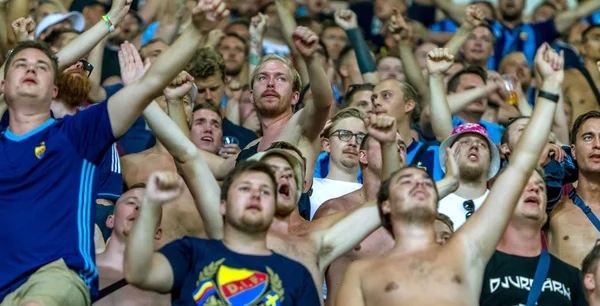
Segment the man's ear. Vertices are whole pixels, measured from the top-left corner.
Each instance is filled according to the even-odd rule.
[[[109,215],[106,220],[105,225],[106,223],[107,228],[112,229],[114,229],[114,215]]]

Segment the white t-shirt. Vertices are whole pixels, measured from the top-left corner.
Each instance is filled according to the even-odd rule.
[[[466,219],[467,210],[464,210],[463,203],[468,200],[453,193],[447,196],[440,201],[439,202],[438,212],[446,215],[452,220],[454,227],[454,232],[461,226],[465,223]],[[476,199],[471,199],[474,203],[474,211],[478,210],[481,206],[486,198],[490,190],[486,190],[486,192],[480,197]]]
[[[311,221],[314,215],[319,207],[327,200],[337,198],[357,190],[361,188],[363,184],[328,179],[318,178],[313,178],[312,193],[310,197],[311,206],[310,217]]]

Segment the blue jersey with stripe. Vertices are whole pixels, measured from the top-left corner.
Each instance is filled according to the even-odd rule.
[[[595,25],[600,24],[600,11],[596,11],[584,19],[583,21],[591,25]]]
[[[555,25],[554,18],[545,21],[536,23],[522,23],[511,29],[500,22],[495,20],[487,20],[497,40],[494,47],[493,61],[494,65],[493,70],[498,70],[501,61],[509,52],[523,52],[530,66],[533,66],[533,60],[538,47],[545,42],[549,43],[556,39],[560,36]]]
[[[112,133],[106,103],[102,103],[75,115],[56,120],[52,118],[37,128],[21,136],[17,136],[7,129],[0,134],[0,225],[0,240],[2,244],[0,251],[0,300],[20,286],[40,267],[61,258],[83,279],[91,291],[92,297],[96,296],[98,287],[94,243],[94,204],[98,188],[97,167],[115,139]]]
[[[407,160],[406,164],[409,165],[414,164],[418,167],[424,168],[433,179],[435,181],[439,181],[444,177],[444,173],[441,167],[439,160],[439,146],[435,145],[429,145],[420,157],[418,161],[413,162],[420,148],[425,145],[417,140],[413,139],[412,143],[407,147]]]
[[[122,195],[123,182],[122,178],[119,154],[118,153],[116,144],[115,142],[105,154],[98,168],[99,179],[100,179],[97,197],[99,199],[107,199],[114,202]]]
[[[448,32],[455,33],[458,31],[459,27],[453,20],[449,19],[445,19],[441,21],[431,25],[429,29],[434,32]]]

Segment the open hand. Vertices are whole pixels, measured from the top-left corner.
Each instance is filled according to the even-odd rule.
[[[446,172],[446,176],[458,178],[460,174],[460,169],[458,165],[458,158],[457,147],[455,146],[456,147],[447,148],[446,151],[446,158],[445,162]]]
[[[113,0],[112,5],[110,11],[106,14],[108,15],[115,26],[122,21],[129,11],[133,0]]]
[[[126,41],[120,46],[120,49],[118,53],[118,57],[120,66],[121,76],[123,83],[126,86],[136,81],[142,77],[149,68],[151,64],[149,58],[143,63],[137,50],[134,45]]]

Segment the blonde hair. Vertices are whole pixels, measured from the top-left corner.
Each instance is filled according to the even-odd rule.
[[[250,89],[253,89],[254,82],[259,70],[262,65],[268,61],[276,60],[281,62],[290,70],[292,78],[293,78],[292,89],[294,92],[298,92],[301,90],[302,84],[300,76],[296,69],[294,67],[292,63],[288,58],[273,54],[262,57],[259,63],[255,68],[250,77]]]

